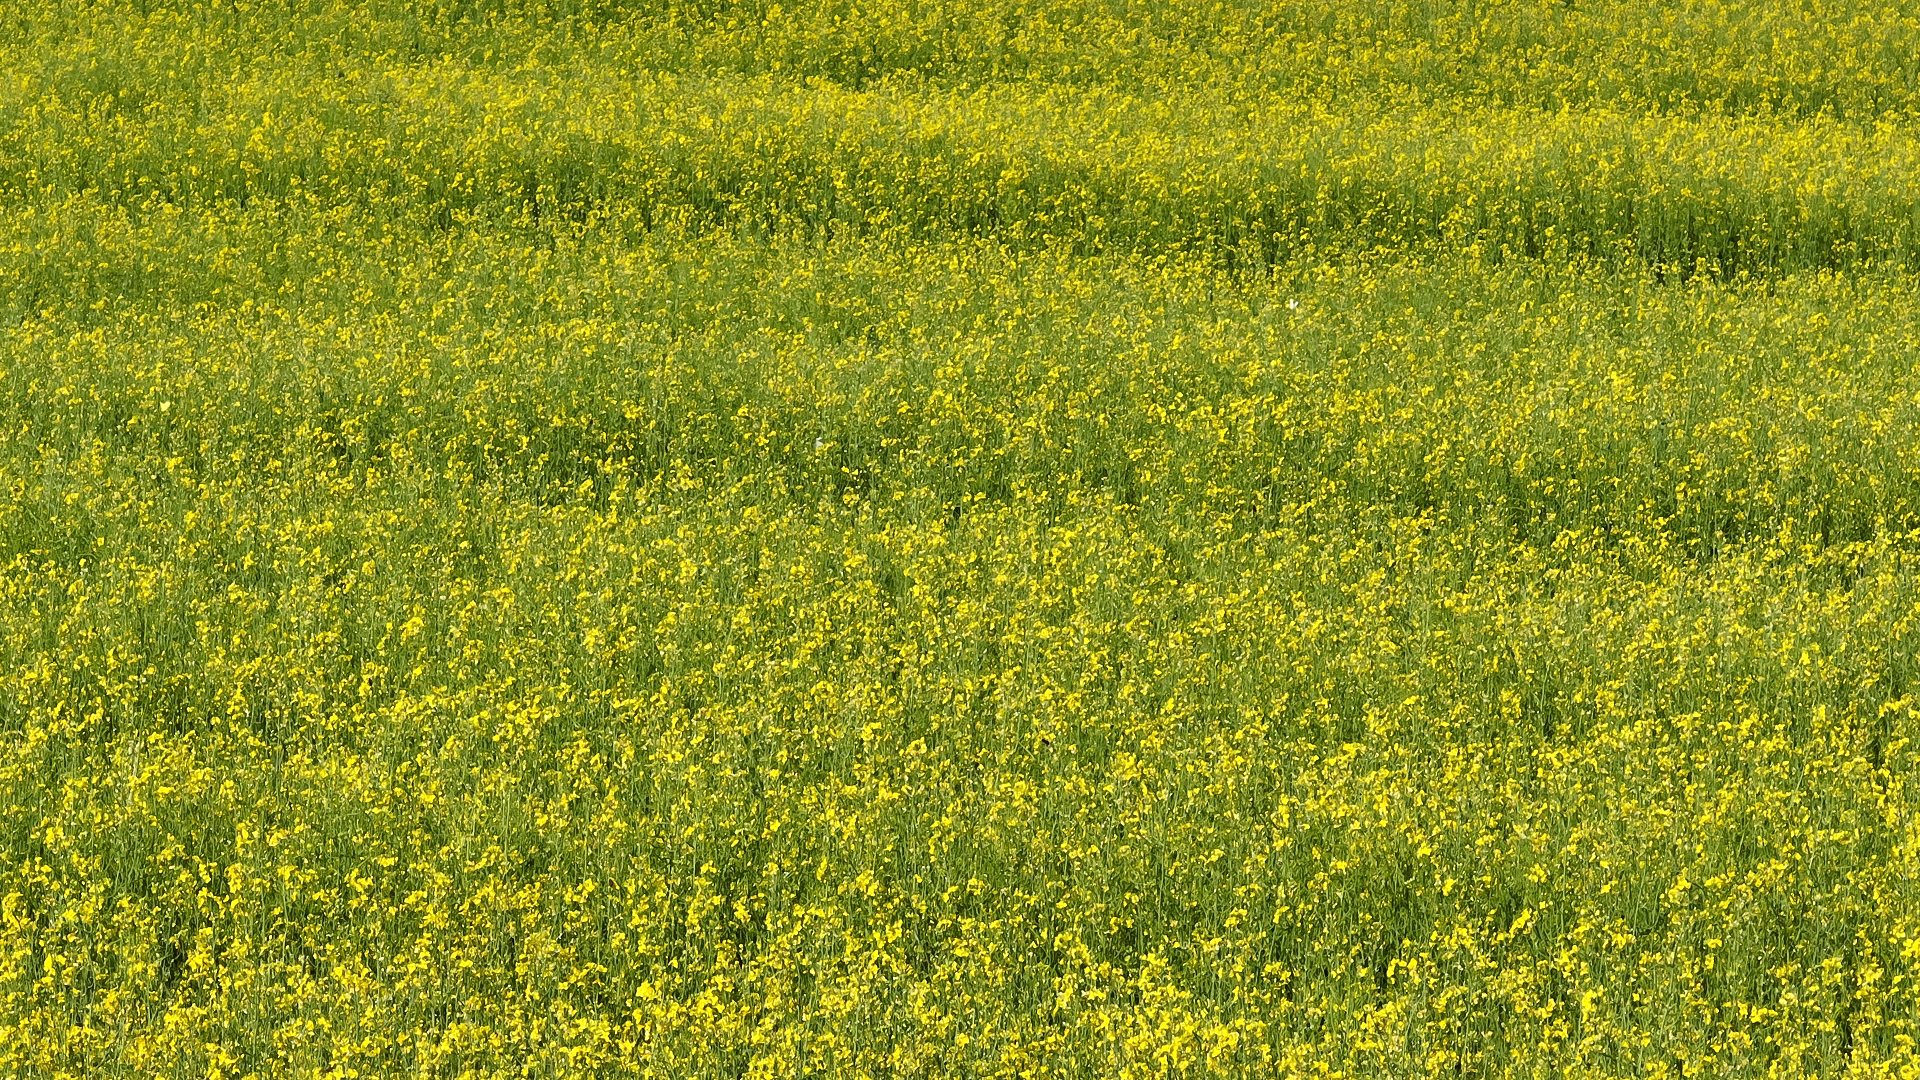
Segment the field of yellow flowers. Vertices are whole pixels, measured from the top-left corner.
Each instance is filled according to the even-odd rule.
[[[0,1077],[1897,1077],[1920,1073],[1920,12],[1857,0],[28,0],[0,16]]]

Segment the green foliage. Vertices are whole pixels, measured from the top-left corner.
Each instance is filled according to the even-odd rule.
[[[12,1076],[686,1076],[1904,1075],[1913,1069],[1920,857],[1907,793],[1920,639],[1920,248],[1908,18],[1894,9],[1763,5],[629,4],[30,5],[0,33],[0,1074]]]

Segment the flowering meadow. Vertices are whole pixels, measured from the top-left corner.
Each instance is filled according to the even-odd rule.
[[[0,1078],[1897,1077],[1920,1071],[1920,592],[1920,11],[1860,0],[386,0],[22,0],[0,28]]]

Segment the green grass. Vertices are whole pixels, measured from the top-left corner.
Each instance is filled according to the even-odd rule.
[[[1040,5],[27,7],[0,27],[0,1071],[1,1076],[1880,1076],[1913,1069],[1920,855],[1908,793],[1920,629],[1920,197],[1913,184],[1904,12],[1834,7]]]

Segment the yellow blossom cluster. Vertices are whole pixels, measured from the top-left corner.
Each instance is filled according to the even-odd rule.
[[[1876,1077],[1920,1072],[1920,811],[1904,784],[1920,757],[1920,163],[1912,17],[1868,3],[1221,3],[1210,0],[518,2],[31,0],[0,29],[0,1077]]]

